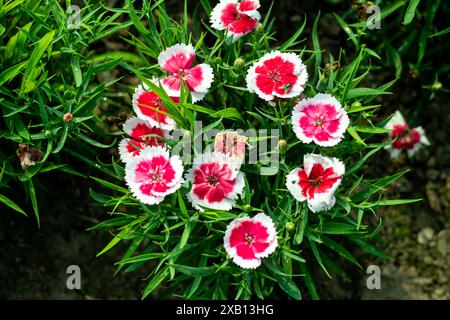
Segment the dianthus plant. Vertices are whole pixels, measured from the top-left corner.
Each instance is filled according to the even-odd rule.
[[[175,21],[161,1],[153,5],[146,1],[138,12],[130,2],[128,9],[136,33],[129,41],[144,60],[144,68],[122,63],[123,67],[138,78],[141,84],[130,88],[129,118],[124,125],[117,161],[112,164],[116,173],[115,181],[96,180],[114,191],[114,195],[92,191],[92,197],[110,209],[110,218],[92,229],[109,228],[115,236],[100,254],[106,252],[120,242],[128,243],[128,248],[118,264],[118,270],[127,272],[142,268],[149,274],[142,297],[210,299],[289,298],[320,298],[315,280],[321,271],[330,276],[346,276],[341,267],[344,261],[363,269],[352,253],[357,246],[376,256],[387,257],[369,241],[378,239],[382,220],[376,216],[376,208],[385,205],[394,205],[416,201],[412,199],[385,199],[379,192],[405,172],[376,179],[365,161],[391,143],[383,141],[388,130],[384,128],[390,117],[376,124],[374,113],[379,105],[370,103],[377,95],[386,94],[393,83],[367,88],[361,85],[369,73],[373,51],[363,48],[353,54],[335,57],[320,48],[317,30],[319,15],[312,24],[311,35],[303,32],[308,22],[305,18],[286,42],[278,42],[270,8],[256,0],[222,0],[217,3],[201,1],[191,15],[186,4],[182,22]]]

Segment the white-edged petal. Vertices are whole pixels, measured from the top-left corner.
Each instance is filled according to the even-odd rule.
[[[146,92],[152,92],[144,82],[136,87],[135,92],[132,98],[132,103],[133,109],[136,114],[138,118],[148,121],[151,126],[159,127],[165,130],[174,130],[176,127],[176,123],[169,115],[165,119],[165,123],[159,122],[152,118],[144,114],[140,109],[138,105],[138,100],[141,95]],[[160,85],[166,92],[170,97],[177,97],[168,91],[168,87],[164,85]],[[152,83],[159,86],[158,79],[151,79]]]
[[[171,70],[171,71],[165,69],[166,65],[167,62],[176,55],[181,53],[184,54],[187,59],[191,58],[195,58],[195,51],[194,47],[190,44],[179,43],[167,48],[167,49],[161,52],[158,57],[158,63],[160,67],[164,70],[174,73],[176,73]],[[190,64],[187,68],[191,68]]]
[[[393,130],[395,125],[407,125],[407,124],[403,116],[400,111],[397,110],[392,117],[385,126],[384,128],[389,130]]]
[[[299,184],[299,179],[298,172],[303,169],[297,168],[295,169],[294,169],[287,175],[286,180],[286,186],[289,191],[295,199],[301,202],[305,201],[307,198],[303,195],[302,190]]]

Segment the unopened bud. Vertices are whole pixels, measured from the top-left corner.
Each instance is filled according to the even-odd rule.
[[[70,113],[65,113],[63,117],[63,120],[66,122],[71,122],[73,119],[73,115]]]
[[[249,204],[245,204],[243,207],[243,211],[246,212],[250,212],[252,208]]]
[[[438,81],[437,81],[433,83],[431,88],[432,88],[433,91],[437,91],[441,89],[442,89],[442,83]]]
[[[352,103],[351,107],[354,108],[361,107],[362,106],[361,102],[357,101],[356,101]]]
[[[281,139],[283,140],[279,140],[278,145],[279,152],[284,155],[287,151],[288,147],[288,145],[286,141],[287,140]]]
[[[256,32],[260,33],[264,32],[264,26],[260,23],[259,22],[256,28]]]
[[[285,225],[286,228],[289,232],[294,230],[295,228],[295,226],[293,222],[287,222]]]
[[[239,58],[236,59],[234,63],[234,67],[238,70],[242,70],[244,68],[245,64],[245,60],[239,57]]]

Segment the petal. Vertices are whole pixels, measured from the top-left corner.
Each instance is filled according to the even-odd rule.
[[[234,8],[236,8],[238,1],[236,0],[221,0],[213,9],[211,12],[210,21],[212,28],[219,30],[224,30],[226,25],[224,23],[222,19],[222,16]]]
[[[210,65],[204,63],[198,65],[191,69],[186,72],[186,76],[185,78],[188,88],[192,91],[206,93],[209,89],[212,83],[214,75],[213,74],[213,70]]]
[[[175,128],[175,121],[167,115],[167,111],[165,107],[161,102],[161,99],[145,85],[141,83],[136,89],[132,100],[133,108],[138,118],[148,121],[150,125],[159,127],[166,130],[171,130]],[[157,85],[156,81],[151,81]],[[126,133],[131,134],[131,131]]]
[[[306,200],[306,197],[300,184],[298,183],[300,182],[298,173],[303,169],[297,168],[296,168],[289,173],[286,178],[286,186],[289,191],[294,198],[299,201],[302,202]]]
[[[181,44],[177,44],[168,48],[159,54],[158,58],[158,62],[161,68],[166,71],[175,74],[182,70],[188,69],[192,66],[195,59],[195,52],[194,47],[190,44],[187,45],[182,43]]]
[[[385,126],[384,128],[389,130],[393,130],[396,125],[407,125],[407,123],[404,118],[400,111],[397,110],[392,117]]]

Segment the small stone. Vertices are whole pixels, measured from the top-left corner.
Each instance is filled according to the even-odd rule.
[[[429,243],[432,239],[434,235],[434,231],[432,228],[428,227],[424,228],[418,233],[417,240],[420,244],[424,245]]]

